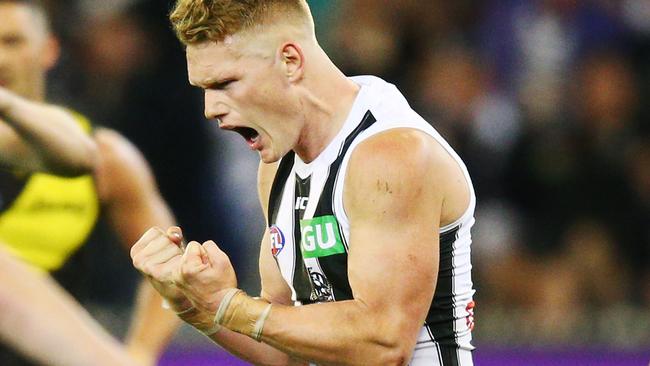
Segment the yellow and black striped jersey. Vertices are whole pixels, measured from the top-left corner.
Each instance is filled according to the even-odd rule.
[[[99,202],[93,179],[90,175],[72,178],[68,178],[39,173],[24,176],[4,171],[0,176],[0,242],[6,245],[9,251],[26,262],[39,269],[50,272],[59,269],[74,252],[85,242],[95,226],[99,213]],[[84,116],[71,112],[85,131],[90,133],[92,128],[90,123]]]

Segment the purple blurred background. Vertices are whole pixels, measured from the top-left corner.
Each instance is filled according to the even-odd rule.
[[[547,349],[543,350],[517,349],[482,349],[474,353],[474,363],[479,366],[520,366],[524,365],[537,366],[574,366],[578,365],[599,366],[647,366],[650,359],[650,351],[609,352],[600,349],[584,350],[576,350],[572,349],[564,350]],[[216,350],[207,351],[184,352],[177,351],[167,353],[161,361],[160,366],[209,366],[213,365],[232,366],[244,366],[250,364],[233,357],[222,351]]]

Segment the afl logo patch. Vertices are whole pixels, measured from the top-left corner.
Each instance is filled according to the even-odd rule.
[[[271,250],[273,256],[277,256],[283,248],[285,243],[285,239],[283,234],[281,230],[276,225],[272,225],[269,229],[271,244]]]

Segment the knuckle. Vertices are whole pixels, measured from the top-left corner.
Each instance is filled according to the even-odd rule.
[[[147,274],[152,275],[153,275],[154,270],[153,266],[149,263],[142,263],[141,266],[142,271]]]
[[[144,270],[146,265],[146,259],[139,255],[135,255],[134,257],[133,255],[133,263],[134,267],[140,270]]]
[[[141,248],[137,247],[137,242],[135,245],[131,247],[130,251],[130,255],[131,257],[134,261],[134,263],[136,258],[140,252],[140,249]]]

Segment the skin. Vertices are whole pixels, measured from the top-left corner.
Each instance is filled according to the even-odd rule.
[[[116,365],[131,366],[136,364],[116,341],[91,318],[89,314],[49,277],[38,274],[0,248],[0,280],[3,284],[0,289],[0,339],[15,348],[35,362],[42,365],[64,366],[101,365]],[[73,349],[75,352],[61,352],[62,349]]]
[[[3,20],[0,24],[0,166],[25,171],[41,171],[72,176],[90,172],[97,157],[96,145],[80,128],[71,114],[61,108],[43,103],[45,79],[45,74],[55,63],[58,56],[58,46],[54,38],[48,34],[42,19],[29,6],[12,3],[0,3],[0,16]]]
[[[143,231],[152,226],[169,226],[174,224],[175,219],[158,191],[153,175],[145,159],[136,147],[115,131],[100,128],[93,137],[98,144],[100,157],[94,174],[94,178],[103,212],[111,227],[117,235],[120,243],[126,251],[131,249],[131,243],[135,242]],[[162,297],[144,280],[136,295],[136,303],[126,341],[128,352],[143,365],[155,365],[161,354],[180,324],[179,320],[174,313],[161,307]]]
[[[256,148],[265,164],[276,161],[293,149],[307,162],[313,160],[334,136],[343,123],[358,91],[358,86],[345,78],[337,68],[328,68],[331,62],[313,39],[301,34],[301,28],[285,27],[276,33],[256,38],[249,34],[234,35],[226,42],[215,43],[209,42],[188,46],[186,51],[190,84],[204,89],[206,118],[219,120],[219,127],[225,130],[241,127],[253,128],[260,134],[260,144]],[[305,74],[305,58],[311,56],[312,68],[322,69],[324,78],[312,78]]]
[[[291,293],[271,255],[268,232],[262,239],[260,254],[261,296],[273,306],[264,326],[261,343],[223,328],[210,338],[241,358],[258,365],[304,364],[306,360],[325,365],[402,365],[408,362],[435,290],[439,248],[437,230],[460,217],[469,205],[469,189],[459,166],[440,144],[424,133],[409,129],[394,129],[376,135],[361,143],[352,153],[344,188],[344,205],[350,221],[349,281],[355,298],[351,300],[294,307],[291,303]],[[241,126],[255,128],[261,135],[261,143],[256,146],[262,160],[258,174],[260,203],[266,209],[277,160],[291,149],[306,163],[318,156],[340,129],[358,90],[329,60],[311,36],[311,29],[298,36],[278,25],[257,33],[274,35],[255,38],[246,34],[235,36],[231,42],[190,45],[187,49],[190,83],[206,89],[206,117],[222,119],[222,128]],[[235,287],[234,272],[227,258],[212,242],[195,243],[185,251],[178,247],[173,235],[154,229],[147,232],[133,247],[131,252],[135,267],[149,276],[163,295],[169,294],[177,309],[195,308],[194,312],[182,318],[200,329],[207,329],[227,289]],[[266,41],[274,57],[270,59],[248,50],[250,43]],[[232,70],[237,70],[236,82],[216,89],[210,79],[221,80]],[[278,104],[283,106],[279,112],[274,109]]]
[[[44,23],[39,22],[38,13],[26,5],[0,2],[0,82],[12,91],[0,86],[0,163],[25,173],[46,172],[62,175],[75,175],[92,171],[102,210],[127,251],[145,229],[157,225],[166,227],[174,224],[174,218],[158,192],[153,176],[141,153],[126,139],[114,131],[99,129],[92,138],[84,133],[70,113],[44,102],[45,73],[55,63],[58,52],[55,40],[47,32]],[[148,284],[139,288],[135,310],[127,340],[128,352],[143,365],[154,365],[165,346],[180,323],[173,313],[161,308],[162,297]],[[54,349],[46,347],[30,347],[28,356],[46,358]],[[10,338],[16,329],[5,329]],[[87,162],[79,162],[78,157],[89,158]],[[70,313],[80,313],[76,309],[69,309]],[[96,364],[87,360],[79,364]]]

